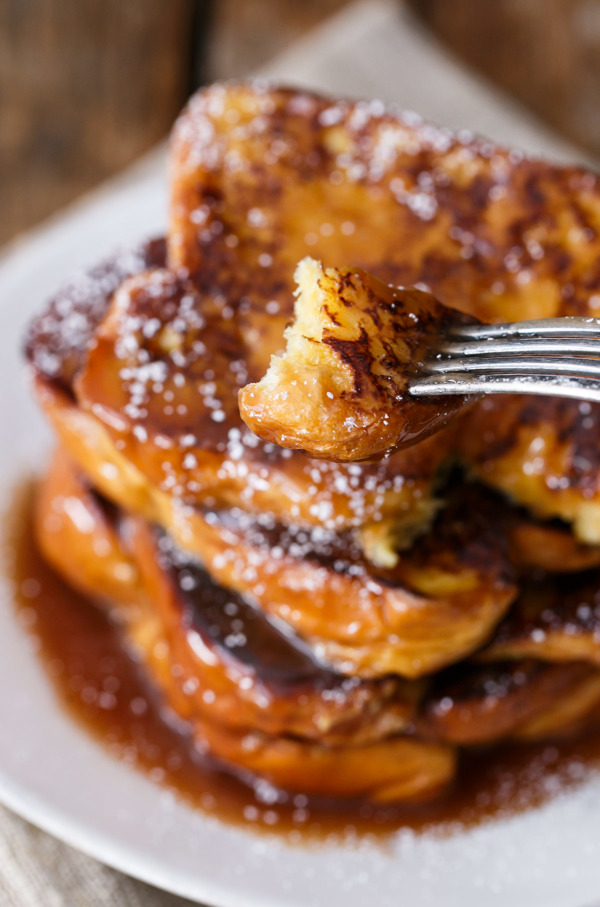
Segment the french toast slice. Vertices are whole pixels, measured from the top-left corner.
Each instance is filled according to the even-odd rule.
[[[360,267],[393,286],[421,286],[446,305],[488,323],[567,315],[597,316],[600,311],[600,187],[597,175],[583,169],[542,162],[464,135],[459,137],[377,103],[340,101],[262,86],[216,86],[193,98],[173,134],[171,183],[173,199],[170,246],[171,259],[195,272],[216,274],[224,260],[235,261],[262,282],[270,281],[269,296],[289,321],[293,268],[306,255],[319,257],[327,268]],[[581,540],[598,543],[600,494],[593,453],[600,449],[598,409],[593,405],[578,417],[578,403],[519,397],[511,404],[503,398],[477,404],[461,434],[464,460],[481,478],[543,515],[572,521]],[[548,444],[553,461],[532,470],[532,442]],[[250,292],[246,322],[261,302]],[[264,268],[258,260],[265,254],[272,263]],[[265,354],[278,353],[266,344]]]
[[[198,557],[215,580],[255,598],[263,609],[287,622],[317,646],[323,657],[347,672],[373,676],[395,672],[410,678],[424,675],[473,651],[490,636],[517,593],[501,523],[494,523],[478,500],[466,507],[468,495],[448,514],[441,512],[432,530],[398,558],[396,566],[377,568],[365,558],[352,535],[281,526],[267,517],[259,521],[242,511],[203,510],[186,506],[148,482],[114,446],[101,424],[64,395],[46,388],[40,395],[64,447],[90,482],[116,504],[165,528],[183,549]]]
[[[240,326],[251,338],[250,362],[263,374],[273,353],[280,351],[283,331],[292,314],[293,273],[298,262],[307,256],[317,257],[328,268],[358,267],[393,286],[425,286],[442,304],[490,322],[590,313],[589,301],[600,276],[598,249],[600,190],[596,175],[583,169],[544,162],[463,133],[457,134],[422,121],[418,116],[374,102],[341,100],[252,82],[212,86],[193,96],[173,130],[170,157],[171,212],[168,243],[170,266],[183,266],[202,287],[223,287]]]
[[[276,737],[254,732],[234,733],[220,725],[204,721],[195,723],[195,734],[198,744],[236,768],[267,780],[277,788],[321,797],[362,799],[380,804],[402,803],[407,804],[426,803],[443,794],[455,777],[457,762],[456,750],[447,744],[424,741],[408,735],[400,735],[368,745],[343,748],[327,747],[317,743],[310,743],[291,737]]]
[[[120,608],[125,631],[141,652],[151,676],[177,714],[192,724],[198,744],[239,771],[256,773],[281,788],[320,795],[368,798],[379,802],[418,801],[435,796],[451,780],[456,762],[451,747],[420,741],[402,734],[415,712],[423,687],[391,677],[378,681],[362,681],[337,675],[317,662],[291,635],[280,631],[233,591],[215,586],[203,570],[148,524],[109,507],[86,485],[63,453],[57,455],[43,483],[36,514],[37,533],[43,551],[67,580],[115,611]]]
[[[557,737],[581,728],[582,722],[597,714],[600,698],[600,672],[591,665],[575,662],[551,664],[529,658],[480,666],[467,663],[437,675],[417,721],[417,732],[426,739],[441,740],[460,746],[488,744],[505,739],[531,740]]]
[[[310,462],[299,453],[284,451],[259,441],[240,421],[235,394],[231,395],[227,418],[220,422],[210,419],[213,442],[199,425],[205,415],[215,412],[203,402],[215,403],[213,379],[206,380],[203,371],[223,367],[219,380],[221,391],[233,378],[224,342],[228,335],[231,348],[232,338],[216,315],[211,321],[212,342],[202,328],[177,334],[181,324],[173,310],[175,300],[185,298],[187,288],[196,299],[196,290],[164,270],[164,243],[157,241],[92,268],[58,293],[29,329],[25,348],[33,371],[35,391],[43,408],[58,394],[74,400],[78,380],[89,390],[88,412],[110,435],[124,457],[137,466],[141,477],[188,503],[216,507],[237,506],[254,513],[270,513],[281,522],[346,529],[385,519],[394,523],[396,537],[409,540],[429,525],[436,508],[434,485],[451,447],[449,437],[445,443],[427,441],[384,462],[334,467],[330,464]],[[156,274],[151,295],[134,283],[135,298],[130,300],[126,287],[119,290],[120,309],[108,319],[114,293],[137,266],[143,274],[150,266]],[[149,413],[140,419],[125,391],[132,387],[149,396]],[[174,344],[177,337],[196,362],[188,362]],[[137,322],[139,330],[132,338],[120,330],[123,321],[125,327]],[[128,349],[127,344],[134,345],[125,359],[115,355],[116,347]],[[157,374],[163,375],[163,394],[155,392]],[[237,363],[243,363],[243,348],[231,353]],[[199,353],[205,344],[204,359]]]
[[[443,304],[489,322],[572,314],[596,315],[600,280],[600,192],[596,176],[582,169],[541,162],[472,138],[447,132],[377,103],[341,101],[251,83],[211,87],[194,97],[175,128],[171,148],[171,203],[168,262],[170,269],[183,268],[197,295],[222,311],[221,325],[230,342],[217,383],[225,389],[216,408],[209,392],[188,414],[189,433],[179,431],[186,415],[177,409],[189,405],[185,368],[174,369],[183,388],[169,387],[174,399],[163,402],[158,424],[137,412],[103,339],[104,359],[98,351],[95,370],[112,372],[114,388],[91,380],[81,401],[103,422],[143,473],[200,503],[213,495],[224,506],[238,506],[316,525],[325,520],[338,529],[405,515],[429,495],[440,466],[454,451],[454,434],[439,435],[407,460],[411,448],[379,463],[354,464],[360,473],[293,455],[288,458],[228,419],[240,387],[263,376],[272,355],[282,351],[284,330],[292,315],[293,271],[299,259],[317,255],[326,268],[351,266],[364,269],[388,284],[426,288]],[[502,433],[505,400],[495,401],[497,417],[485,417],[485,408],[477,404],[461,437],[474,441],[461,454],[482,479],[509,493],[541,514],[573,521],[582,540],[598,540],[598,492],[590,469],[583,482],[559,456],[542,483],[531,470],[529,444],[539,438],[560,450],[567,430],[578,424],[576,471],[589,450],[598,449],[596,409],[577,421],[578,404],[567,401],[560,429],[542,400],[518,398],[515,423],[539,426],[519,443]],[[182,468],[189,453],[203,466]],[[152,391],[152,367],[142,391]],[[182,454],[181,444],[193,438],[196,443]],[[156,292],[156,277],[150,277],[148,292]],[[425,507],[421,527],[434,511]],[[409,536],[420,529],[413,523],[407,527]],[[140,382],[129,382],[129,390],[139,390]],[[143,357],[152,352],[142,343]]]
[[[48,301],[43,309],[29,324],[24,343],[24,351],[34,375],[41,380],[51,383],[65,393],[73,395],[73,382],[83,367],[89,347],[93,344],[96,330],[106,316],[110,300],[123,281],[130,277],[164,265],[166,260],[166,239],[156,238],[114,252],[97,263],[73,275]]]
[[[90,482],[117,504],[165,527],[182,548],[205,563],[213,579],[257,599],[268,612],[292,623],[300,633],[310,636],[326,657],[350,669],[375,674],[393,670],[410,676],[431,671],[431,658],[455,660],[464,642],[457,575],[453,573],[454,594],[444,600],[443,571],[434,595],[419,598],[414,592],[435,568],[436,557],[446,558],[445,570],[456,571],[461,551],[467,560],[478,539],[480,550],[488,552],[489,565],[473,588],[481,610],[462,611],[462,620],[482,642],[495,635],[478,657],[533,657],[554,660],[584,659],[597,663],[599,627],[595,627],[594,578],[600,552],[597,547],[579,545],[566,527],[537,522],[498,499],[466,489],[460,494],[459,513],[473,521],[468,532],[447,537],[445,545],[440,533],[452,527],[439,519],[431,535],[422,539],[413,552],[399,552],[401,567],[375,568],[364,559],[351,537],[286,530],[268,521],[257,522],[239,511],[230,514],[184,507],[157,489],[148,497],[149,486],[114,449],[94,440],[102,428],[63,397],[61,405],[54,401],[48,409],[62,439]],[[523,577],[523,590],[505,619],[501,618],[517,593],[509,578],[509,561]],[[560,576],[543,584],[531,582],[531,574],[541,571],[563,574],[585,572],[582,577]],[[395,637],[389,658],[384,641],[389,633]],[[591,600],[578,615],[579,594]],[[540,611],[553,619],[535,623]],[[448,643],[441,642],[447,625]],[[491,609],[482,607],[488,595]],[[422,639],[417,635],[420,620]]]
[[[482,667],[467,663],[438,675],[421,708],[422,686],[390,677],[375,683],[337,677],[273,625],[265,627],[264,620],[241,596],[214,585],[197,563],[144,521],[108,506],[82,479],[63,453],[57,455],[46,477],[38,501],[36,525],[42,548],[64,576],[89,594],[121,610],[125,630],[142,653],[152,676],[177,714],[192,724],[198,743],[236,770],[255,773],[286,789],[321,795],[363,797],[380,802],[414,802],[434,797],[451,780],[455,769],[454,745],[472,746],[508,738],[539,739],[576,729],[596,710],[600,699],[600,674],[584,664],[545,665],[541,662],[518,661]]]
[[[282,521],[336,528],[358,525],[390,516],[411,535],[429,515],[425,505],[436,476],[449,454],[442,435],[437,444],[425,441],[413,450],[401,451],[384,463],[361,466],[358,472],[309,462],[304,456],[259,441],[240,421],[236,396],[238,382],[245,383],[248,372],[248,350],[239,338],[236,318],[222,318],[223,303],[202,295],[190,280],[165,269],[132,278],[119,288],[98,331],[84,367],[74,383],[75,395],[81,407],[98,417],[126,455],[153,483],[188,503],[238,506],[255,513],[272,513]]]
[[[572,525],[574,534],[583,545],[600,546],[600,405],[561,399],[507,395],[501,400],[491,397],[476,403],[472,411],[466,414],[458,442],[458,455],[473,476],[500,491],[542,519],[558,518]]]
[[[41,481],[37,484],[34,502],[34,526],[38,546],[45,559],[65,574],[69,584],[82,594],[102,599],[104,606],[114,612],[115,616],[133,623],[146,617],[144,582],[139,570],[115,524],[117,510],[114,504],[110,514],[108,501],[93,493],[91,486],[64,453],[56,450]]]
[[[490,642],[477,656],[481,660],[533,658],[555,662],[583,661],[600,666],[600,574],[597,568],[575,576],[565,575],[533,581],[524,584],[507,617],[502,621]]]
[[[214,582],[196,559],[180,550],[169,537],[142,519],[130,515],[99,497],[62,451],[57,451],[40,487],[36,502],[35,532],[43,554],[71,584],[115,612],[145,652],[148,640],[159,634],[166,664],[163,682],[171,685],[170,698],[184,718],[199,713],[234,728],[251,728],[268,733],[287,733],[339,745],[367,743],[404,730],[414,715],[424,685],[389,676],[378,680],[361,680],[340,675],[318,660],[308,645],[291,633],[283,632],[245,597]]]
[[[528,577],[533,573],[560,574],[578,573],[596,567],[600,567],[600,546],[584,544],[575,537],[569,525],[554,520],[548,521],[536,519],[521,508],[515,510],[511,508],[507,512],[506,526],[509,542],[510,559],[517,570]]]
[[[237,395],[242,419],[261,438],[287,448],[300,449],[312,456],[341,461],[356,461],[381,457],[436,432],[467,405],[464,397],[449,397],[435,401],[411,397],[407,386],[450,323],[462,317],[444,308],[431,295],[416,289],[392,288],[363,270],[326,268],[311,257],[301,260],[294,275],[297,284],[294,320],[284,334],[287,344],[284,354],[272,357],[268,371],[260,382],[247,385]]]

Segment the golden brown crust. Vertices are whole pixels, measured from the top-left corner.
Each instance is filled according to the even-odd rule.
[[[286,330],[287,348],[282,355],[272,357],[269,369],[260,382],[247,385],[238,394],[241,418],[261,438],[284,447],[300,449],[311,455],[341,461],[357,461],[382,456],[397,448],[408,446],[437,431],[465,406],[465,398],[451,397],[435,401],[411,397],[407,388],[449,323],[462,317],[442,307],[431,295],[415,289],[392,288],[361,269],[334,269],[308,258],[301,261],[296,271],[297,288],[294,321]]]
[[[240,421],[236,397],[237,388],[247,380],[248,346],[241,343],[236,319],[222,318],[223,303],[202,295],[189,280],[162,269],[129,280],[117,292],[74,385],[78,403],[102,423],[123,452],[156,486],[189,503],[213,506],[238,506],[255,513],[271,512],[281,521],[344,528],[393,515],[412,526],[422,500],[431,496],[433,482],[448,453],[444,444],[426,441],[413,450],[398,453],[384,463],[335,468],[331,464],[311,462],[301,455],[260,442]]]
[[[148,655],[148,642],[160,628],[164,657],[175,671],[167,670],[163,683],[171,686],[170,698],[180,716],[193,717],[197,713],[235,728],[251,728],[271,734],[289,733],[339,745],[370,742],[404,729],[413,714],[423,687],[390,677],[374,682],[342,677],[318,662],[306,646],[292,642],[233,591],[216,587],[202,568],[143,520],[131,517],[99,500],[63,452],[57,452],[36,496],[37,537],[46,557],[75,587],[115,609]],[[248,638],[242,645],[240,634]]]
[[[562,574],[579,572],[600,566],[600,546],[587,545],[578,541],[574,536],[568,524],[536,520],[521,511],[513,512],[507,521],[507,529],[511,561],[525,576],[537,571]]]
[[[505,738],[532,739],[554,736],[572,728],[573,724],[596,708],[600,700],[600,672],[588,665],[575,663],[549,664],[529,659],[482,667],[466,664],[439,676],[425,702],[417,724],[417,731],[426,738],[445,741],[460,746],[488,744]]]
[[[115,606],[132,620],[141,615],[140,609],[144,598],[144,585],[137,565],[108,518],[105,509],[67,457],[63,454],[55,453],[43,480],[36,489],[34,522],[36,527],[36,540],[45,558],[63,572],[68,571],[68,583],[85,594],[102,600],[105,606]]]
[[[167,528],[180,545],[199,557],[216,580],[258,600],[262,608],[285,621],[320,648],[324,656],[345,671],[371,677],[395,671],[407,677],[419,677],[459,658],[483,644],[505,613],[516,593],[501,526],[491,524],[476,495],[467,507],[468,493],[448,515],[441,514],[431,532],[406,552],[401,552],[396,567],[385,569],[369,565],[350,536],[279,527],[264,520],[258,523],[242,514],[213,513],[209,514],[182,505],[149,483],[115,448],[100,424],[50,387],[39,387],[40,397],[65,447],[91,482],[117,504]]]
[[[339,677],[297,651],[284,635],[278,643],[275,628],[261,638],[240,598],[217,588],[186,559],[178,563],[148,524],[105,509],[62,453],[54,460],[39,493],[36,522],[39,539],[52,562],[68,580],[95,597],[110,597],[112,607],[123,606],[127,630],[142,650],[148,666],[177,714],[191,721],[199,744],[239,769],[255,773],[288,790],[332,796],[363,796],[379,802],[418,801],[436,795],[453,776],[455,759],[452,749],[399,736],[413,713],[421,690],[390,677],[380,682],[355,681]],[[230,610],[237,600],[237,614],[217,616],[226,599]],[[244,644],[229,639],[242,633],[256,636]],[[212,623],[222,623],[217,634]],[[203,586],[192,587],[194,578]]]
[[[600,408],[595,404],[558,399],[507,395],[501,399],[491,397],[480,402],[466,415],[459,434],[459,454],[470,471],[482,481],[498,489],[542,518],[557,517],[572,524],[578,540],[589,545],[600,545]]]
[[[169,233],[169,264],[187,268],[205,286],[236,287],[227,296],[239,299],[238,288],[249,294],[238,316],[245,326],[258,317],[262,329],[265,300],[276,300],[280,309],[271,308],[281,326],[275,347],[256,342],[265,371],[271,354],[278,351],[281,335],[291,312],[293,268],[307,255],[317,256],[328,267],[359,267],[398,287],[425,284],[442,303],[488,322],[590,312],[589,298],[600,285],[597,231],[600,225],[600,190],[594,173],[535,160],[463,134],[458,136],[397,110],[386,110],[380,102],[353,102],[249,83],[212,86],[193,97],[174,129],[171,146],[171,221]]]
[[[217,725],[204,722],[198,724],[196,736],[197,741],[219,757],[268,781],[280,788],[327,797],[360,797],[378,803],[422,803],[439,796],[452,780],[456,769],[456,752],[451,746],[426,742],[406,736],[399,736],[378,743],[348,748],[330,748],[285,737],[276,738],[256,733],[234,734]]]
[[[478,656],[482,660],[516,659],[529,657],[556,662],[575,661],[585,661],[600,666],[600,574],[597,569],[577,576],[564,575],[530,582],[525,585],[507,617],[500,625],[490,643]]]
[[[598,717],[600,702],[600,673],[596,671],[589,673],[587,677],[582,675],[581,679],[572,685],[571,689],[562,696],[557,697],[554,703],[518,727],[514,735],[515,739],[521,741],[530,741],[554,739],[581,733],[598,726]]]

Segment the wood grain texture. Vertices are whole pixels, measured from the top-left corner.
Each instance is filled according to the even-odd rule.
[[[528,106],[564,135],[594,153],[600,154],[600,0],[466,0],[406,0],[409,4],[442,41],[466,61]]]
[[[195,3],[189,0],[90,0],[2,0],[0,12],[0,242],[42,218],[134,159],[166,134],[187,93],[189,85]]]
[[[306,0],[296,5],[284,0],[86,0],[0,0],[0,244],[62,206],[123,167],[166,135],[191,89],[204,81],[244,76],[344,4],[348,0]]]

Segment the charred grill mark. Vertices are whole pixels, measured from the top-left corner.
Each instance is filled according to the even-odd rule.
[[[338,295],[341,303],[347,307],[350,307],[354,304],[344,296],[344,292],[349,289],[353,289],[354,287],[352,273],[347,270],[343,270],[338,273],[337,277],[339,288]]]
[[[384,329],[384,322],[381,316],[381,301],[370,286],[363,284],[359,287],[359,292],[364,293],[368,300],[368,305],[365,306],[365,313],[369,316],[376,328],[380,331]]]
[[[341,327],[341,322],[337,318],[332,310],[326,305],[321,308],[327,316],[331,323],[337,327]]]
[[[389,401],[391,395],[397,398],[404,390],[409,376],[418,366],[426,347],[427,335],[439,330],[439,320],[446,321],[444,316],[436,307],[436,312],[422,311],[413,319],[407,314],[405,302],[400,297],[389,302],[376,294],[372,287],[360,283],[361,314],[372,323],[373,328],[362,325],[358,339],[346,340],[338,336],[333,336],[329,329],[325,331],[323,341],[340,356],[341,361],[352,369],[356,396],[366,393],[368,386],[383,401]],[[328,306],[325,310],[331,322],[338,328],[343,327]],[[338,291],[336,298],[343,306],[350,307],[353,302]],[[350,286],[357,293],[357,289],[345,275],[344,282],[346,290]],[[407,353],[405,365],[400,362],[399,353],[404,356],[403,347]],[[381,345],[381,352],[375,352],[377,344]],[[393,339],[387,339],[388,335],[393,335]],[[421,404],[422,408],[426,408],[428,404]]]
[[[366,379],[374,379],[371,371],[372,359],[369,335],[363,327],[357,340],[344,340],[334,337],[324,336],[323,341],[340,359],[351,370],[353,377],[353,395],[360,397],[367,389]]]

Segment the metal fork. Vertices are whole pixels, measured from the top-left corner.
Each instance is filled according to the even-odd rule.
[[[411,395],[420,396],[520,393],[564,397],[600,403],[600,318],[564,317],[492,325],[462,325],[458,323],[445,332],[437,348],[433,350],[419,374],[409,385]]]

